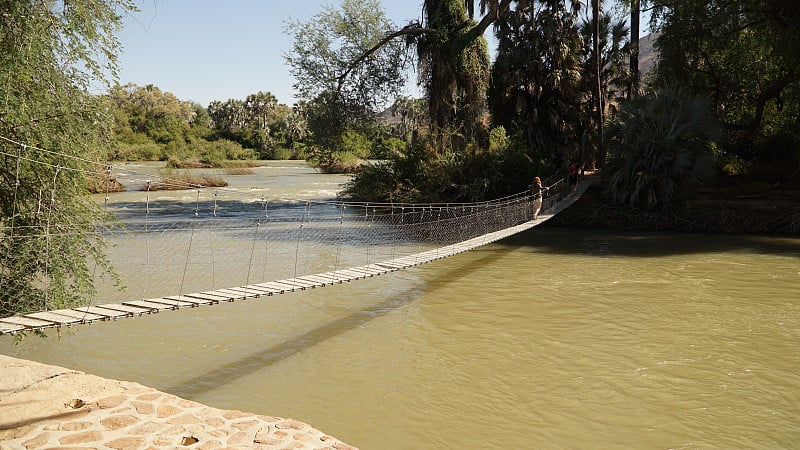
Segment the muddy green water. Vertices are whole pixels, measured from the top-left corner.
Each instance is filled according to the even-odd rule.
[[[111,378],[134,381],[214,406],[299,419],[362,449],[659,448],[798,448],[800,439],[800,239],[758,237],[631,233],[539,227],[501,242],[414,269],[344,285],[74,328],[62,340],[30,338],[15,347],[7,337],[0,338],[0,353],[63,366]],[[287,188],[317,196],[342,180],[311,173],[299,165],[285,174]],[[300,178],[306,187],[291,184]]]

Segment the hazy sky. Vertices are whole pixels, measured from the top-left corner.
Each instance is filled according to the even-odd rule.
[[[261,91],[270,91],[282,103],[292,105],[296,100],[292,85],[294,81],[285,64],[283,54],[291,49],[292,38],[284,32],[285,22],[289,18],[304,21],[322,10],[322,4],[339,6],[340,0],[141,0],[137,3],[142,11],[126,18],[124,28],[119,36],[124,48],[120,57],[120,83],[151,84],[174,94],[181,100],[191,100],[206,106],[213,100],[244,99],[247,95]],[[382,4],[388,17],[398,26],[420,16],[422,0],[383,0]]]

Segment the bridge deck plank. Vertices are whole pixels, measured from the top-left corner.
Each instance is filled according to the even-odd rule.
[[[379,272],[378,274],[385,274],[396,270],[398,270],[393,268],[380,266],[374,263],[366,266],[362,266],[362,267],[371,269],[375,270]]]
[[[153,302],[145,300],[134,300],[123,302],[122,304],[130,306],[145,308],[150,309],[157,311],[162,310],[174,310],[178,308],[174,305],[169,305],[162,303]]]
[[[130,313],[114,309],[105,308],[105,305],[92,305],[94,306],[85,307],[86,312],[102,316],[106,319],[110,319],[128,316]],[[81,311],[85,310],[81,307]]]
[[[373,276],[380,275],[386,273],[386,271],[384,270],[380,270],[376,268],[371,268],[368,266],[360,266],[356,267],[353,267],[349,269],[351,270],[363,273],[367,276]]]
[[[340,269],[332,272],[327,272],[326,275],[340,282],[348,282],[362,277],[362,275],[358,273],[354,272],[347,271],[347,270]]]
[[[258,287],[254,285],[248,285],[244,286],[234,287],[227,289],[233,291],[240,292],[247,298],[259,297],[263,295],[269,295],[272,291],[268,289],[262,287]]]
[[[25,317],[44,320],[62,325],[77,323],[81,323],[80,319],[65,315],[60,314],[55,311],[44,311],[30,314],[26,314]]]
[[[289,279],[287,279],[277,280],[276,282],[289,286],[291,291],[299,290],[303,290],[307,287],[310,286],[306,283],[305,283],[297,281],[291,281],[295,279],[293,278]]]
[[[182,301],[184,302],[191,303],[197,306],[202,305],[212,305],[218,303],[220,300],[220,298],[216,296],[209,296],[198,293],[193,294],[188,294],[176,296],[168,296],[163,298],[166,300]]]
[[[283,292],[281,289],[262,286],[260,285],[249,285],[239,288],[241,289],[258,290],[263,295],[267,295],[269,296],[278,293],[278,294]]]
[[[0,319],[0,333],[7,334],[13,334],[27,329],[25,326],[13,323],[5,322]]]
[[[327,278],[316,274],[314,275],[306,275],[298,278],[302,279],[317,283],[318,286],[322,287],[330,284],[334,284],[332,279],[329,277]]]
[[[77,308],[73,309],[66,309],[54,310],[51,312],[70,317],[77,319],[81,322],[86,323],[90,323],[96,320],[105,320],[106,317],[90,313],[82,308]]]
[[[339,274],[332,272],[325,272],[316,275],[328,280],[330,284],[331,282],[335,283],[340,283],[353,280],[352,278],[343,274]]]
[[[299,277],[293,277],[293,278],[282,280],[280,281],[282,282],[293,285],[302,289],[317,287],[316,283],[301,280]]]
[[[291,285],[287,285],[277,281],[262,283],[254,285],[257,286],[265,287],[269,288],[276,289],[276,293],[283,293],[289,291],[291,291],[295,288]]]
[[[7,317],[2,319],[3,322],[11,324],[23,326],[26,328],[32,328],[34,329],[52,326],[55,324],[48,320],[37,319],[24,316],[13,316],[11,317]]]
[[[352,269],[353,268],[349,268],[345,269],[340,269],[334,272],[337,273],[341,273],[350,276],[355,277],[352,279],[362,279],[367,277],[368,275],[360,271]]]
[[[302,283],[307,288],[312,288],[323,287],[326,283],[313,278],[308,276],[299,276],[292,279],[297,281],[298,283]]]
[[[232,301],[239,299],[244,299],[245,295],[241,292],[225,288],[226,289],[217,289],[210,291],[205,291],[201,294],[214,295],[221,298],[219,300]]]
[[[96,305],[99,307],[106,309],[110,309],[115,310],[129,314],[140,315],[152,312],[153,310],[149,308],[128,305],[121,303],[113,303],[109,304]]]
[[[174,306],[175,308],[186,307],[194,307],[199,306],[195,303],[185,301],[175,300],[164,298],[151,298],[149,299],[145,299],[146,301],[156,303],[161,303],[161,304]]]

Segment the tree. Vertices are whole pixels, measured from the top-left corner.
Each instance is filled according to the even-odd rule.
[[[247,112],[248,116],[247,122],[249,127],[256,130],[264,130],[269,134],[268,122],[272,113],[278,105],[277,98],[269,92],[259,92],[255,94],[248,95],[244,102],[244,107]]]
[[[426,107],[425,109],[424,99],[418,99],[402,96],[396,99],[391,108],[391,114],[394,116],[400,116],[400,121],[398,129],[396,130],[400,137],[406,142],[411,142],[414,135],[418,133],[420,125],[425,117]]]
[[[594,105],[597,116],[596,126],[598,131],[597,135],[601,155],[605,154],[602,138],[604,115],[604,109],[602,89],[602,72],[600,37],[600,15],[602,0],[591,0],[592,10],[592,39],[593,47],[592,52],[595,57],[594,60]],[[605,160],[602,158],[601,163]]]
[[[640,78],[639,67],[639,44],[640,22],[640,9],[641,4],[640,0],[630,0],[630,40],[631,44],[630,63],[629,62],[631,78],[629,89],[629,98],[638,94]]]
[[[247,122],[248,113],[243,101],[234,99],[229,99],[224,102],[215,100],[210,103],[208,107],[208,113],[212,121],[214,128],[221,131],[226,134],[232,132],[238,131],[244,128]]]
[[[110,116],[104,112],[102,98],[88,94],[90,86],[105,82],[105,73],[115,74],[118,43],[114,35],[121,23],[121,14],[135,9],[133,2],[126,0],[72,0],[68,2],[34,2],[27,0],[3,0],[0,9],[0,134],[0,242],[0,316],[40,309],[72,307],[88,302],[94,294],[94,266],[102,273],[111,274],[111,267],[103,252],[103,241],[96,225],[107,218],[88,195],[86,173],[103,172],[103,166],[91,163],[104,157],[110,140]]]
[[[582,78],[585,82],[583,88],[586,92],[592,92],[591,101],[586,105],[587,109],[596,111],[598,94],[597,86],[599,83],[599,105],[603,112],[608,112],[612,105],[619,99],[623,98],[631,83],[630,61],[629,57],[633,50],[629,38],[629,31],[623,20],[615,20],[609,15],[601,15],[598,28],[591,22],[585,23],[581,28],[584,42],[593,45],[586,45],[583,52],[585,56]],[[598,38],[598,55],[594,49],[594,40],[595,28],[599,29]],[[598,65],[598,60],[600,69],[599,80],[596,72]],[[600,121],[600,116],[595,118]]]
[[[370,47],[363,47],[342,65],[337,52],[307,51],[308,48],[329,48],[332,40],[317,33],[295,33],[297,43],[301,39],[309,44],[294,49],[293,56],[286,59],[296,68],[302,68],[302,72],[315,75],[301,80],[297,86],[301,91],[312,82],[316,82],[320,93],[325,90],[318,86],[327,86],[324,80],[336,79],[338,85],[329,92],[338,94],[351,77],[372,67],[385,48],[400,49],[396,40],[403,37],[408,45],[416,45],[420,76],[419,81],[426,89],[432,127],[440,147],[463,149],[467,143],[474,143],[479,136],[475,133],[481,129],[489,71],[489,60],[483,32],[511,7],[515,0],[480,0],[481,20],[473,20],[475,2],[471,0],[426,0],[423,4],[425,23],[413,22],[398,30],[387,32]],[[361,93],[373,97],[382,86],[377,84],[370,86]],[[382,75],[375,80],[391,84],[390,72],[378,71]],[[292,23],[290,29],[296,29],[309,25]],[[309,53],[319,57],[316,61],[308,58]],[[345,30],[352,28],[352,22],[344,25]],[[333,62],[324,64],[326,59]],[[319,20],[312,25],[320,25]]]
[[[716,112],[727,129],[755,136],[762,132],[774,133],[778,130],[797,136],[800,98],[800,10],[795,3],[776,0],[743,0],[735,2],[688,1],[659,3],[652,8],[653,24],[660,33],[656,43],[660,57],[656,68],[658,86],[677,85],[707,93]]]
[[[404,53],[403,46],[396,42],[389,43],[374,51],[357,66],[352,66],[351,62],[357,59],[375,45],[392,27],[378,0],[343,0],[339,9],[327,5],[307,22],[287,21],[286,29],[294,38],[291,52],[285,54],[285,58],[296,81],[294,85],[299,97],[307,101],[308,123],[316,143],[327,151],[335,150],[342,132],[350,128],[359,129],[374,121],[376,113],[391,99],[395,97],[404,83],[402,72]]]
[[[418,36],[416,42],[419,65],[420,83],[426,89],[429,105],[429,114],[438,146],[461,151],[468,143],[476,141],[481,119],[486,107],[486,92],[488,88],[490,64],[487,46],[483,33],[497,16],[477,23],[469,16],[466,6],[474,3],[462,0],[426,0],[423,5],[426,20],[425,29],[432,30]],[[482,10],[489,6],[496,15],[497,2],[481,2]],[[506,7],[511,2],[505,1]]]
[[[109,98],[116,109],[122,113],[118,117],[119,122],[116,126],[123,127],[129,126],[135,133],[143,133],[158,144],[165,144],[175,141],[182,141],[186,140],[191,123],[195,120],[195,109],[191,102],[181,101],[172,93],[162,91],[154,85],[139,86],[130,83],[122,86],[114,86],[109,92]]]
[[[308,134],[308,122],[303,109],[299,107],[297,107],[284,117],[284,123],[286,138],[286,142],[289,148],[293,149],[296,143],[303,140]]]

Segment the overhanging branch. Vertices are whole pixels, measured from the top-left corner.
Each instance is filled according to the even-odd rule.
[[[418,36],[423,34],[432,33],[436,30],[423,27],[418,23],[414,23],[406,26],[401,29],[387,35],[383,38],[375,45],[369,49],[350,64],[342,74],[336,78],[337,82],[337,87],[336,92],[339,93],[347,76],[363,61],[389,42],[398,37],[403,36]]]

